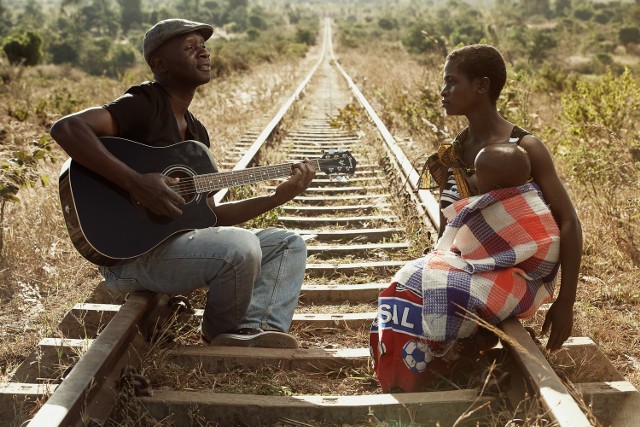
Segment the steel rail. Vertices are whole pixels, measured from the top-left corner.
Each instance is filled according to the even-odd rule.
[[[277,113],[264,129],[260,133],[253,144],[249,147],[241,158],[232,170],[239,170],[247,168],[255,158],[257,154],[270,137],[276,127],[282,120],[291,107],[303,91],[322,62],[325,54],[326,44],[323,43],[321,52],[318,60],[306,76],[300,83],[292,95],[282,106]],[[213,197],[216,204],[224,200],[228,195],[229,188],[225,188],[217,192]]]
[[[140,352],[144,351],[143,339],[140,334],[140,330],[147,315],[156,305],[160,297],[157,293],[137,292],[132,294],[114,317],[91,345],[87,351],[27,425],[35,427],[66,426],[82,425],[84,417],[97,418],[106,418],[115,402],[118,391],[117,386],[121,370],[128,365],[140,367]]]
[[[366,111],[372,121],[378,130],[390,155],[395,161],[405,178],[407,190],[412,194],[416,194],[425,212],[423,217],[425,221],[430,221],[431,225],[438,229],[440,221],[440,214],[438,203],[432,193],[428,190],[419,189],[418,185],[419,175],[394,138],[364,95],[343,68],[336,57],[332,45],[330,38],[328,42],[329,54],[358,101]]]

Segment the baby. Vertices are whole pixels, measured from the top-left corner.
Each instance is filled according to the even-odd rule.
[[[529,181],[531,173],[531,168],[528,155],[524,149],[517,145],[512,143],[497,144],[490,145],[479,151],[474,161],[476,185],[478,190],[478,194],[483,194],[496,189],[511,187],[515,187],[523,185]]]

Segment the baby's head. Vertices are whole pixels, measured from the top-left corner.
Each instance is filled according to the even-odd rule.
[[[474,162],[476,181],[479,194],[483,194],[495,189],[520,186],[524,184],[530,179],[531,169],[529,158],[527,152],[515,143],[503,143],[490,145],[480,150],[476,157]]]

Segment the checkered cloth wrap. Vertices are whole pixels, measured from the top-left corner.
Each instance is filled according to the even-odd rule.
[[[391,285],[381,292],[378,299],[378,315],[371,325],[369,337],[369,344],[372,366],[380,383],[382,391],[386,393],[397,391],[413,392],[426,389],[442,376],[446,377],[453,371],[460,356],[458,351],[452,351],[452,346],[446,343],[432,342],[426,341],[422,336],[422,275],[425,259],[424,257],[406,264],[394,275]],[[414,353],[409,358],[408,353],[411,348]],[[417,359],[424,363],[415,363]]]
[[[472,336],[477,331],[477,325],[469,316],[470,312],[494,325],[509,317],[530,317],[544,303],[551,299],[556,275],[559,267],[559,229],[537,186],[533,183],[517,187],[495,190],[486,194],[463,199],[443,209],[448,224],[434,251],[427,255],[422,270],[423,314],[423,336],[430,341],[447,342]]]

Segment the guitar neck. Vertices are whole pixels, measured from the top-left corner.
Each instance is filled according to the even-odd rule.
[[[241,170],[215,173],[205,174],[194,176],[195,188],[198,193],[207,193],[224,188],[248,184],[274,179],[292,176],[294,163],[287,163],[278,165],[253,167]],[[320,170],[320,159],[315,159],[310,161],[315,166],[316,170]]]

